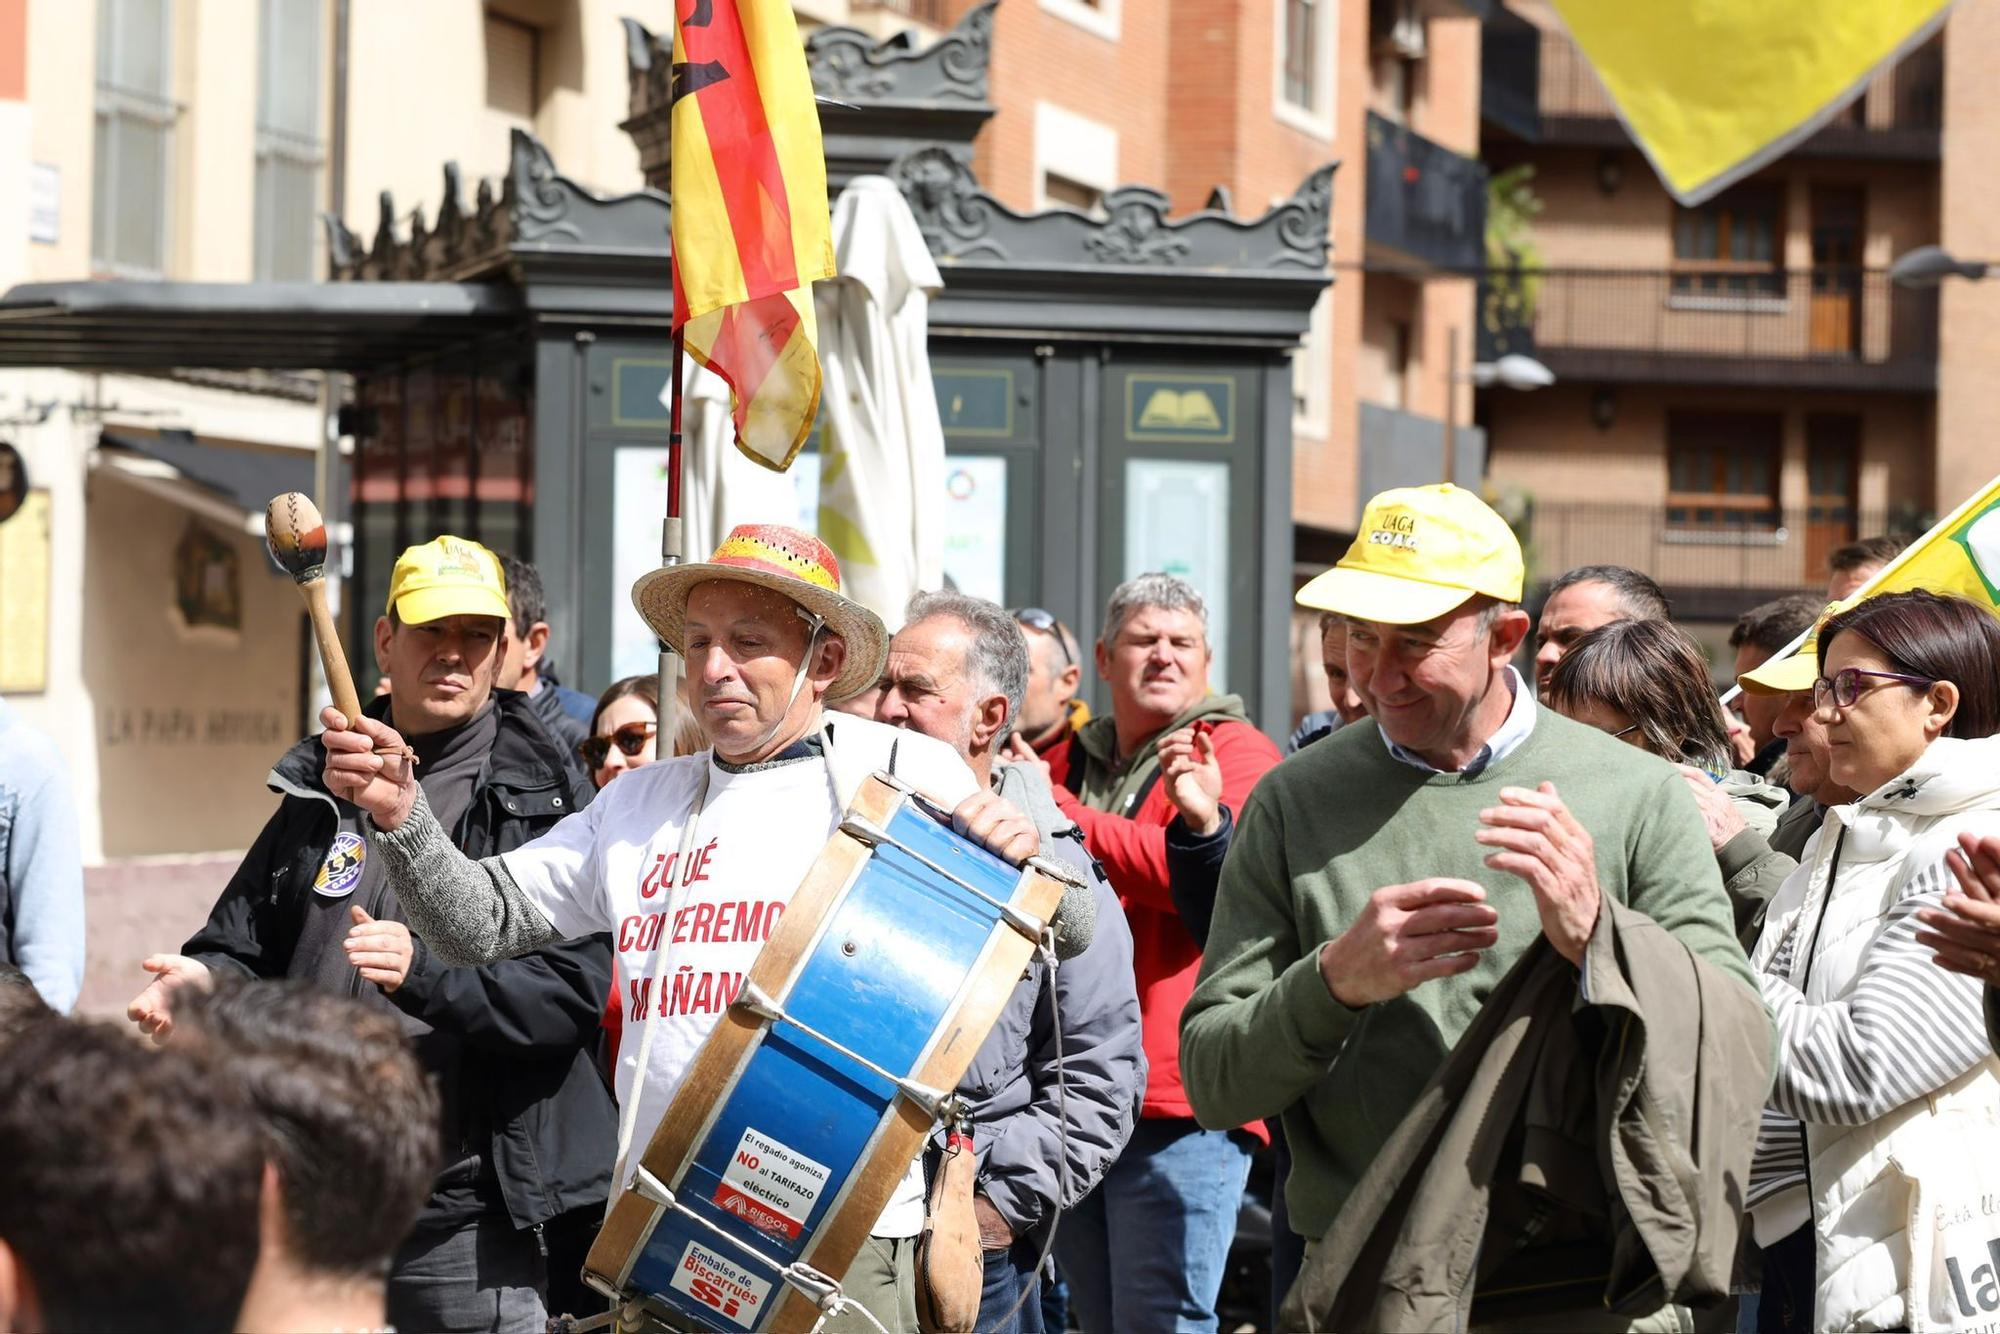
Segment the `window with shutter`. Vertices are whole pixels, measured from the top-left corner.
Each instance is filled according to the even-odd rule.
[[[259,99],[256,140],[254,276],[259,280],[308,281],[314,278],[320,179],[326,153],[320,136],[322,0],[261,0]]]
[[[93,181],[92,260],[95,270],[136,277],[162,277],[165,271],[167,248],[166,219],[172,137],[179,110],[171,95],[171,0],[98,0]]]
[[[517,128],[532,133],[538,102],[538,58],[539,34],[534,27],[491,13],[485,16],[486,92],[485,140],[482,156],[482,171],[504,172],[509,159],[511,132]]]

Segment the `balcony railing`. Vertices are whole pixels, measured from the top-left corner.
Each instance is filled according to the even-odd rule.
[[[1487,172],[1480,163],[1452,151],[1399,124],[1371,112],[1367,116],[1367,148],[1365,226],[1366,242],[1415,263],[1463,271],[1483,264]]]
[[[1923,529],[1923,515],[1862,513],[1850,506],[1772,507],[1751,524],[1723,517],[1733,511],[1625,503],[1536,501],[1519,527],[1531,566],[1531,583],[1539,588],[1564,571],[1591,564],[1617,564],[1644,571],[1669,590],[1679,619],[1731,619],[1759,601],[1793,592],[1825,589],[1828,557],[1834,548],[1861,537],[1893,532],[1907,536]]]
[[[1538,357],[1563,379],[1604,382],[1779,386],[1915,392],[1935,390],[1938,337],[1937,293],[1894,286],[1882,270],[1818,268],[1798,271],[1560,270],[1488,275],[1481,288],[1478,354],[1482,362],[1510,352]]]
[[[1516,138],[1536,143],[1541,137],[1539,90],[1543,29],[1505,7],[1488,18],[1481,30],[1482,60],[1481,95],[1483,119]]]
[[[1519,30],[1527,23],[1494,21],[1485,27],[1482,37],[1482,107],[1488,119],[1522,138],[1554,144],[1621,145],[1629,140],[1598,77],[1574,42],[1562,31],[1542,28],[1531,38]],[[1861,98],[1794,151],[1804,155],[1934,159],[1939,155],[1943,100],[1943,52],[1935,38],[1874,78]],[[1535,92],[1532,110],[1525,103],[1526,90]]]

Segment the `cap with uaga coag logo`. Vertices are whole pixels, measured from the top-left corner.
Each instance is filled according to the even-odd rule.
[[[1788,656],[1771,659],[1738,677],[1738,684],[1746,692],[1756,694],[1780,694],[1810,691],[1819,677],[1818,644],[1820,630],[1831,617],[1858,604],[1859,599],[1850,599],[1828,604],[1796,652]]]
[[[1388,624],[1418,624],[1446,614],[1477,594],[1508,603],[1521,602],[1525,573],[1519,541],[1504,520],[1475,494],[1448,484],[1387,490],[1373,497],[1364,511],[1357,538],[1335,568],[1313,579],[1296,596],[1298,605],[1362,620]]]
[[[504,575],[495,555],[482,544],[448,535],[406,549],[397,561],[392,574],[386,607],[406,624],[422,624],[455,614],[510,618]]]

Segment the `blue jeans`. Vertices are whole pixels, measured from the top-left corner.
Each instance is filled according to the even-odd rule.
[[[1289,1147],[1278,1119],[1272,1118],[1265,1123],[1271,1132],[1274,1155],[1274,1181],[1271,1211],[1271,1329],[1280,1329],[1279,1311],[1303,1267],[1305,1239],[1290,1229],[1286,1187],[1292,1163]]]
[[[1045,1334],[1039,1272],[1036,1267],[1040,1252],[1040,1244],[1031,1238],[1023,1238],[1007,1249],[983,1252],[984,1281],[975,1328],[983,1334]]]
[[[1087,1334],[1163,1333],[1170,1330],[1208,1334],[1217,1328],[1214,1304],[1223,1278],[1251,1158],[1248,1138],[1239,1132],[1204,1132],[1189,1118],[1142,1118],[1125,1150],[1096,1189],[1062,1217],[1055,1246],[1070,1292],[1071,1311]]]

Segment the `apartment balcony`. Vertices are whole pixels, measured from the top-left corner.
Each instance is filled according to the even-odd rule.
[[[1560,30],[1540,29],[1516,15],[1496,15],[1482,28],[1482,113],[1488,124],[1519,140],[1552,145],[1619,147],[1631,142],[1597,76],[1574,42]],[[1863,96],[1792,152],[1800,156],[1926,161],[1939,159],[1943,116],[1943,49],[1935,37],[1871,80]]]
[[[1543,35],[1542,28],[1504,7],[1490,16],[1481,31],[1481,108],[1483,120],[1509,137],[1532,143],[1541,140],[1541,113],[1539,101],[1540,57]]]
[[[1483,266],[1487,173],[1483,166],[1371,111],[1366,122],[1365,238],[1371,262],[1464,272]]]
[[[1431,484],[1450,478],[1469,485],[1485,474],[1487,443],[1485,430],[1469,424],[1455,423],[1452,467],[1446,470],[1443,443],[1444,428],[1442,420],[1363,400],[1358,405],[1358,494],[1366,497],[1390,489]]]
[[[1936,390],[1938,334],[1937,292],[1896,287],[1881,270],[1821,268],[1800,271],[1622,270],[1550,270],[1521,274],[1490,274],[1481,286],[1477,357],[1483,362],[1511,352],[1534,357],[1569,382],[1772,387],[1930,393]]]
[[[1908,534],[1922,530],[1925,516],[1864,513],[1840,503],[1793,507],[1745,503],[1742,496],[1690,497],[1671,496],[1665,504],[1535,501],[1518,527],[1530,564],[1531,586],[1542,587],[1561,572],[1589,564],[1617,564],[1647,572],[1667,590],[1678,620],[1731,620],[1759,602],[1797,592],[1824,590],[1827,578],[1826,556],[1835,548],[1858,537],[1891,532]]]

